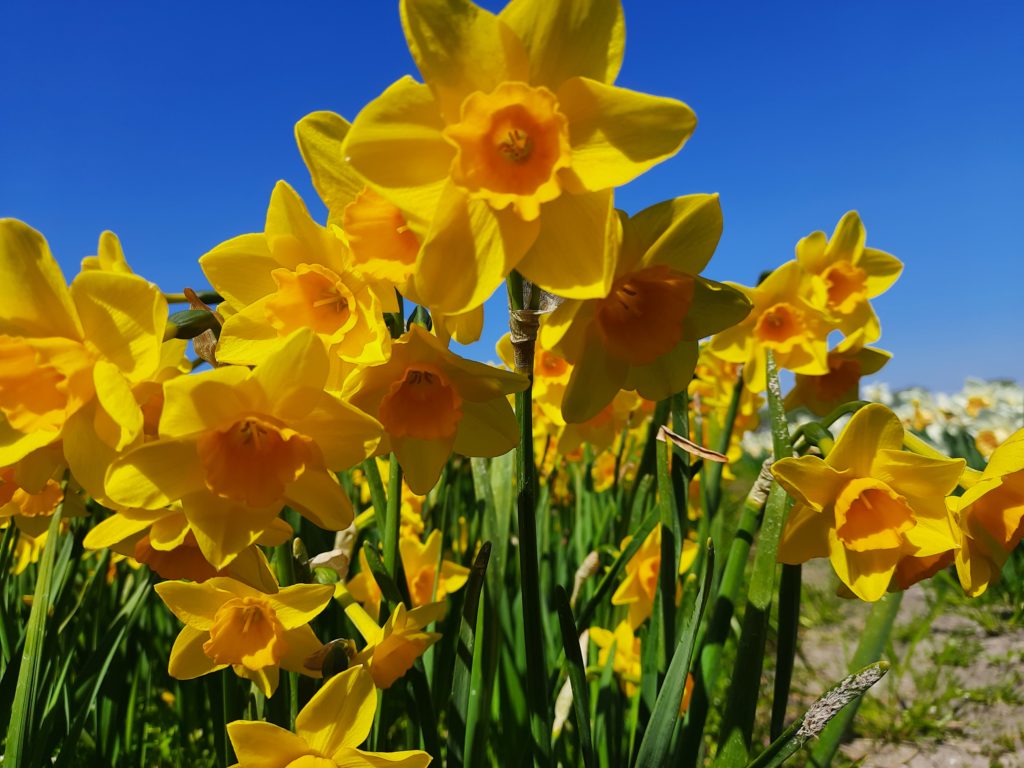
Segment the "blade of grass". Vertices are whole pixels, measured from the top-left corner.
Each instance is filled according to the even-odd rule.
[[[555,598],[565,655],[568,663],[568,673],[573,695],[573,705],[579,736],[581,754],[585,768],[597,768],[597,763],[592,738],[590,718],[589,688],[586,679],[586,672],[576,632],[576,625],[566,592],[560,585],[555,587]]]

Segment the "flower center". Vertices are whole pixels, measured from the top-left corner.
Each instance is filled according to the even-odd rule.
[[[462,103],[460,121],[446,128],[443,136],[457,148],[451,171],[452,181],[489,202],[496,210],[511,206],[523,220],[535,220],[539,214],[540,204],[553,200],[561,194],[561,185],[556,175],[559,170],[570,166],[570,149],[567,118],[559,111],[556,96],[545,87],[533,88],[520,82],[504,82],[489,93],[473,92]]]
[[[247,417],[235,423],[225,430],[209,431],[200,436],[197,443],[197,452],[205,471],[207,487],[216,494],[241,501],[253,507],[268,506],[281,502],[287,485],[296,479],[304,470],[310,458],[310,439],[289,429],[280,427],[262,417]]]
[[[411,598],[415,606],[424,605],[431,602],[434,590],[435,572],[435,568],[431,567],[422,567],[412,580],[410,586]],[[441,586],[439,583],[437,591],[441,592]],[[442,594],[437,596],[441,598]]]
[[[354,268],[378,279],[397,284],[404,284],[412,273],[419,249],[419,241],[409,228],[401,210],[370,188],[365,188],[344,209],[342,225],[348,240]]]
[[[390,437],[408,437],[425,440],[446,439],[454,436],[462,416],[461,397],[439,370],[429,364],[416,364],[407,368],[402,379],[393,383],[382,400],[379,411],[379,419]]]
[[[266,307],[268,319],[280,336],[286,336],[296,329],[307,327],[320,334],[333,335],[346,333],[356,323],[356,315],[351,310],[354,300],[352,293],[339,276],[330,269],[317,264],[300,264],[295,271],[275,268],[272,275],[278,287],[276,292],[267,300]]]
[[[904,498],[883,482],[872,478],[852,479],[839,495],[835,503],[836,534],[847,548],[856,551],[898,548],[904,539],[901,534],[915,525],[915,519],[912,511]]]
[[[538,356],[536,369],[538,374],[545,377],[556,378],[563,376],[568,370],[568,364],[564,359],[545,350],[538,350]]]
[[[59,429],[64,421],[68,400],[65,376],[54,367],[40,363],[36,351],[23,340],[7,336],[0,336],[0,411],[14,429],[23,432]]]
[[[805,331],[803,312],[791,304],[785,302],[781,302],[772,306],[758,318],[755,328],[755,334],[758,339],[767,346],[782,352],[790,351]]]
[[[682,338],[684,321],[687,315],[693,298],[694,282],[692,277],[663,266],[656,266],[625,275],[615,282],[609,295],[600,301],[597,310],[597,327],[610,354],[634,365],[644,365],[671,351]]]
[[[254,597],[236,597],[228,600],[216,611],[210,631],[210,639],[203,644],[203,651],[217,664],[241,665],[251,670],[277,665],[286,652],[285,629],[266,600]]]
[[[827,289],[828,303],[829,307],[844,313],[850,312],[864,298],[866,273],[861,269],[844,260],[831,265],[822,275]]]

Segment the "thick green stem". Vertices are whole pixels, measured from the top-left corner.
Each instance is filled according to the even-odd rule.
[[[399,579],[397,573],[399,557],[398,547],[400,526],[400,516],[402,492],[402,469],[393,453],[390,457],[388,480],[388,487],[383,534],[383,559],[385,568],[389,576],[398,584]]]

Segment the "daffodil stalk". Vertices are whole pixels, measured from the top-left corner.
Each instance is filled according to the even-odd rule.
[[[546,765],[550,763],[550,716],[547,699],[547,674],[544,651],[545,647],[541,609],[535,495],[537,480],[533,446],[532,401],[533,365],[536,340],[539,293],[536,289],[530,290],[520,274],[514,270],[507,279],[510,308],[510,326],[515,357],[516,372],[528,377],[531,385],[515,395],[515,409],[520,432],[520,441],[516,449],[517,509],[522,598],[527,674],[526,687],[534,745],[534,764]]]
[[[945,459],[949,458],[932,446],[926,441],[913,433],[909,429],[904,431],[903,443],[904,447],[911,452],[927,458]],[[981,480],[983,473],[978,470],[964,466],[959,483],[964,489],[968,489]]]

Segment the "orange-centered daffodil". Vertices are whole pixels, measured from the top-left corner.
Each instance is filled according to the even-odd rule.
[[[904,432],[898,417],[882,405],[874,404],[862,408],[853,416],[824,460],[815,456],[781,459],[772,466],[773,475],[796,501],[784,528],[778,555],[781,562],[795,564],[817,557],[829,557],[837,576],[858,597],[866,601],[877,601],[889,588],[899,562],[906,557],[928,558],[957,548],[944,498],[957,485],[966,462],[961,459],[927,458],[901,450]]]
[[[559,295],[582,299],[607,295],[615,275],[609,252],[616,225],[611,191],[677,151],[695,128],[695,117],[686,104],[613,86],[623,57],[624,19],[618,0],[516,0],[496,16],[466,0],[402,0],[401,15],[406,38],[425,85],[403,77],[358,114],[344,145],[347,160],[385,197],[399,207],[422,243],[412,282],[423,303],[447,313],[461,313],[481,305],[513,267],[520,270],[529,280]]]

